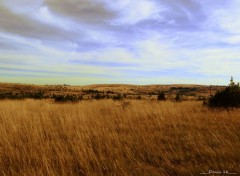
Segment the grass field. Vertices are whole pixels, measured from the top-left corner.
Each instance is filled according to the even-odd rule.
[[[202,106],[202,102],[188,101],[179,103],[167,101],[163,102],[144,100],[115,101],[111,100],[92,100],[75,103],[58,104],[48,100],[1,100],[0,105],[0,175],[12,176],[13,175],[20,176],[24,175],[37,176],[83,175],[94,176],[116,175],[123,176],[158,176],[198,175],[209,170],[226,170],[240,174],[240,110],[211,110],[206,107]]]

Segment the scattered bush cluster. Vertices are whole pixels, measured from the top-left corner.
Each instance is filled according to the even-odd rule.
[[[27,99],[25,98],[40,99],[46,98],[48,97],[44,96],[44,92],[42,91],[38,91],[36,92],[23,92],[19,93],[7,92],[1,92],[0,95],[0,99]]]
[[[113,96],[113,100],[122,100],[124,97],[120,94],[115,95]]]
[[[67,101],[72,102],[76,102],[82,100],[82,96],[72,95],[53,95],[53,97],[51,98],[53,98],[55,102],[69,102]]]
[[[97,93],[94,98],[98,100],[99,99],[104,99],[106,96],[103,94]]]
[[[17,90],[16,92],[4,91],[0,92],[0,99],[24,99],[28,98],[35,99],[48,99],[46,98],[52,99],[56,102],[76,102],[82,100],[83,96],[87,99],[97,99],[95,100],[104,99],[108,99],[110,98],[114,100],[121,100],[130,97],[135,97],[135,99],[144,99],[143,95],[148,95],[151,97],[152,95],[157,96],[157,100],[162,101],[167,100],[166,93],[172,93],[167,91],[151,92],[140,92],[132,94],[128,93],[126,94],[121,94],[114,91],[109,90],[105,91],[101,91],[93,89],[82,90],[82,93],[78,94],[69,94],[65,92],[67,94],[60,94],[60,91],[57,92],[57,95],[52,95],[47,93],[42,90],[28,90],[30,92]],[[240,107],[240,85],[235,83],[231,77],[229,86],[223,90],[219,91],[214,95],[209,97],[198,96],[197,100],[204,101],[204,105],[208,105],[210,107]],[[180,102],[185,99],[181,96],[186,94],[181,92],[193,91],[197,90],[196,88],[172,87],[169,89],[172,90],[177,91],[175,97],[171,99],[171,96],[167,97],[173,101]],[[128,96],[132,95],[134,96]]]

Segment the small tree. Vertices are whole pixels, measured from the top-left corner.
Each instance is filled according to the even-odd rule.
[[[163,101],[167,100],[166,99],[165,94],[162,90],[162,92],[160,92],[158,96],[158,100]]]
[[[239,83],[237,84],[233,81],[233,77],[231,77],[230,84],[224,90],[220,91],[219,91],[214,95],[210,97],[207,103],[208,106],[213,107],[221,107],[225,108],[232,107],[240,107],[240,88]]]

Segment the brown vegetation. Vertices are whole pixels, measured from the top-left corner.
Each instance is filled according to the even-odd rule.
[[[201,102],[183,102],[179,103],[167,101],[162,102],[143,100],[113,101],[114,100],[84,101],[75,104],[70,103],[60,104],[47,100],[1,100],[0,105],[0,175],[12,176],[33,175],[48,175],[52,176],[69,175],[79,175],[100,176],[111,175],[128,176],[133,175],[140,176],[169,175],[173,176],[184,175],[198,175],[209,170],[226,170],[240,174],[240,110],[211,110],[203,106]]]
[[[211,91],[209,86],[197,85],[141,85],[128,85],[120,84],[98,85],[80,86],[58,85],[34,85],[20,84],[0,83],[0,99],[8,98],[14,99],[33,98],[38,99],[45,98],[49,98],[53,99],[58,98],[66,100],[69,98],[74,100],[91,99],[107,99],[111,98],[115,99],[120,96],[125,99],[158,99],[160,93],[163,92],[168,100],[175,100],[176,95],[180,93],[182,100],[202,100],[206,99],[209,95],[214,93],[225,88],[224,86],[211,86]],[[68,98],[64,97],[67,96]]]

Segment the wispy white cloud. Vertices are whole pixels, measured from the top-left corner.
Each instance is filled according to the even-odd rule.
[[[108,83],[117,81],[125,83],[181,83],[185,82],[198,83],[204,78],[202,82],[207,84],[211,82],[220,83],[227,83],[220,80],[234,74],[239,79],[240,57],[240,36],[240,23],[236,18],[240,13],[238,0],[223,0],[220,4],[218,1],[176,0],[165,1],[161,0],[118,0],[114,1],[100,0],[38,0],[34,1],[26,0],[2,0],[0,4],[0,80],[24,80],[28,82],[33,81],[35,76],[43,84],[46,77],[46,82],[58,83],[63,79],[65,83],[72,83],[76,84],[81,81],[86,84],[97,82]]]
[[[142,21],[147,20],[152,20],[150,19],[157,20],[162,20],[160,14],[160,12],[164,10],[164,7],[162,7],[154,1],[144,0],[139,0],[136,4],[136,1],[128,0],[122,0],[120,1],[102,1],[105,2],[106,6],[118,14],[116,20],[115,18],[112,22],[111,20],[111,24],[116,25],[133,25]]]

